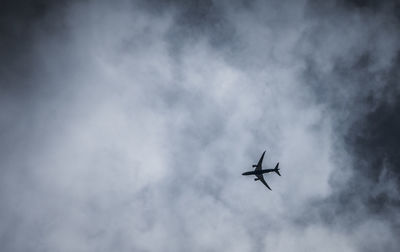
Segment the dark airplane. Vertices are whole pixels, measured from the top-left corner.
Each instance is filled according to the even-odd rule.
[[[241,174],[246,176],[249,175],[254,175],[258,178],[253,179],[256,181],[259,180],[269,189],[272,190],[268,185],[264,179],[263,175],[264,173],[275,172],[280,176],[279,170],[278,165],[279,167],[279,161],[276,165],[274,169],[262,169],[262,164],[264,156],[266,151],[264,151],[257,165],[255,165],[251,166],[256,168],[255,169],[254,171],[243,172],[245,173]]]

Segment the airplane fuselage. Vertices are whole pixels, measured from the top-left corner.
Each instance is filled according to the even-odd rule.
[[[251,175],[261,175],[265,173],[273,172],[276,170],[274,169],[266,169],[262,170],[258,170],[250,171],[242,173],[242,175],[246,176]]]

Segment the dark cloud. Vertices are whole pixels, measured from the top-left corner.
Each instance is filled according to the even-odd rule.
[[[336,161],[339,169],[332,174],[331,183],[335,192],[332,196],[324,200],[322,207],[327,222],[332,225],[336,220],[351,230],[370,219],[382,219],[394,236],[398,236],[399,225],[396,210],[399,206],[399,162],[398,157],[399,147],[397,143],[399,138],[397,131],[399,120],[397,113],[399,106],[397,101],[399,96],[398,80],[399,64],[399,34],[395,29],[399,24],[397,3],[386,1],[379,2],[369,1],[352,1],[348,2],[338,2],[334,5],[318,2],[312,2],[313,6],[318,6],[317,13],[321,10],[328,16],[325,20],[312,29],[313,43],[318,50],[306,58],[307,66],[304,76],[307,82],[315,92],[319,102],[329,105],[335,117],[334,125],[338,141],[342,143],[335,146],[343,149],[344,155],[338,155],[335,159],[342,159],[346,156],[351,157],[345,161]],[[337,43],[344,46],[338,48],[326,67],[320,59],[324,49],[324,43],[330,43],[325,39],[332,30],[336,35],[349,34],[341,37],[331,37]],[[381,244],[386,251],[396,251],[399,244],[393,241],[382,244],[374,240],[359,246],[364,251],[380,250]],[[343,25],[356,26],[361,21],[359,30],[352,30],[353,35],[348,33]],[[338,34],[331,28],[326,33],[322,30],[335,25],[343,28]],[[351,170],[351,174],[344,184],[340,173]],[[329,6],[329,12],[323,10]],[[338,15],[343,19],[337,20]]]
[[[0,13],[0,31],[2,38],[0,45],[0,56],[5,63],[0,70],[0,74],[2,77],[1,87],[3,92],[25,92],[29,93],[35,89],[34,85],[38,85],[39,83],[33,84],[32,78],[34,78],[35,72],[40,69],[35,69],[35,57],[33,47],[38,34],[41,30],[45,30],[49,34],[63,30],[62,22],[63,18],[63,8],[67,5],[61,1],[56,3],[50,3],[46,1],[2,1]]]

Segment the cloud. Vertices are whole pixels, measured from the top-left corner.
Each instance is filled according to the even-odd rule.
[[[168,3],[120,1],[116,3],[76,1],[55,5],[30,3],[8,6],[1,24],[2,32],[10,35],[1,49],[5,66],[1,70],[1,146],[0,207],[2,251],[97,251],[101,250],[136,251],[261,251],[324,250],[361,251],[383,248],[387,251],[396,251],[399,245],[396,241],[398,198],[398,163],[396,157],[397,101],[397,67],[398,33],[395,28],[398,22],[388,3],[376,6],[312,1],[287,4],[273,1],[244,3],[172,1]],[[266,175],[273,192],[239,175],[256,162],[264,149],[268,152],[263,164],[269,167],[280,161],[282,177]]]

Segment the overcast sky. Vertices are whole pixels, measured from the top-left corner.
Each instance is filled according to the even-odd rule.
[[[400,5],[387,1],[153,1],[67,1],[50,4],[45,1],[7,1],[0,6],[0,251],[238,251],[400,251],[400,180],[400,75]],[[264,167],[271,168],[279,161],[282,177],[271,174],[264,175],[272,191],[242,173],[251,169],[265,149]]]

